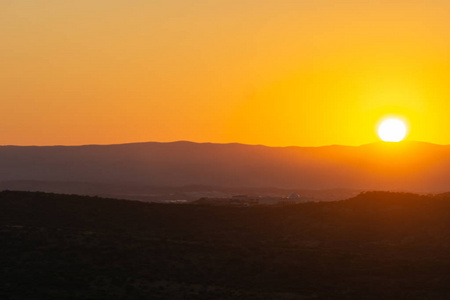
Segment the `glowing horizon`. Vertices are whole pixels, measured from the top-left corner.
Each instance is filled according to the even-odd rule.
[[[152,141],[165,142],[183,140],[199,142],[259,144],[274,146],[362,145],[379,141],[374,127],[385,115],[400,115],[408,119],[410,131],[406,139],[444,145],[450,144],[450,119],[446,116],[450,108],[450,80],[447,73],[450,65],[450,2],[424,0],[411,2],[307,0],[301,1],[233,1],[211,0],[193,4],[182,0],[152,1],[145,2],[119,0],[41,1],[0,1],[0,34],[3,46],[0,50],[0,61],[2,65],[0,96],[2,107],[0,145],[65,145],[110,144]]]

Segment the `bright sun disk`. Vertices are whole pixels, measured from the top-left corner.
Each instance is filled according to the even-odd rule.
[[[390,118],[385,120],[379,125],[378,130],[378,134],[381,140],[385,141],[386,142],[398,142],[402,141],[405,137],[407,132],[407,128],[404,122],[398,119],[392,118]]]

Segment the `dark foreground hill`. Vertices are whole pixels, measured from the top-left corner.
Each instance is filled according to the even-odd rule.
[[[415,142],[389,143],[377,143],[357,147],[343,146],[307,147],[272,147],[237,144],[219,144],[182,142],[166,143],[149,143],[113,145],[30,147],[6,146],[0,147],[0,186],[5,189],[16,189],[19,181],[34,182],[52,182],[51,188],[43,191],[71,193],[71,190],[92,194],[93,190],[106,195],[129,192],[131,186],[135,194],[149,189],[141,187],[177,187],[189,185],[197,185],[227,187],[247,187],[260,188],[273,187],[287,189],[326,189],[341,188],[363,190],[395,190],[425,192],[442,192],[450,190],[450,146],[446,146]]]
[[[362,194],[355,198],[339,202],[303,204],[273,207],[221,207],[194,205],[154,204],[87,197],[38,193],[4,191],[0,195],[0,299],[448,299],[450,295],[450,198],[446,195],[432,197],[409,194],[375,192]]]

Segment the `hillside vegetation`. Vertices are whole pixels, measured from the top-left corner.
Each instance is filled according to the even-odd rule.
[[[271,207],[221,207],[200,205],[154,204],[70,195],[5,191],[0,193],[0,299],[448,299],[450,295],[450,199],[449,195],[427,196],[401,193],[371,192],[340,202],[312,203]]]

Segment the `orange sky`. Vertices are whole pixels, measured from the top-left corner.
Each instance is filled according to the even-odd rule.
[[[187,1],[183,0],[79,0],[75,1],[43,0],[14,1],[2,0],[0,4],[0,94],[2,113],[0,120],[0,144],[35,145],[110,143],[187,140],[202,142],[236,142],[277,146],[316,146],[332,144],[359,145],[377,140],[374,128],[379,118],[387,114],[402,115],[410,121],[410,139],[450,145],[450,2],[442,0],[412,1],[310,0],[306,1],[220,0]]]

